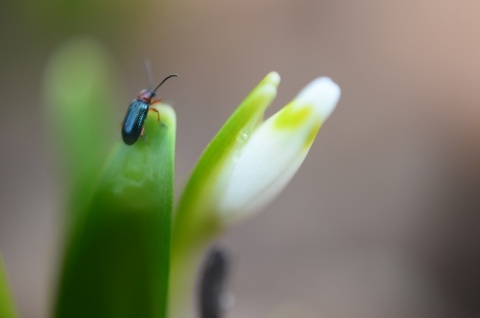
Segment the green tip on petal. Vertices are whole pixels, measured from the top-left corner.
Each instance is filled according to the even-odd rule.
[[[328,77],[319,77],[306,86],[297,96],[295,99],[295,103],[301,107],[309,106],[313,107],[316,114],[318,116],[324,121],[329,117],[335,108],[339,100],[341,93],[340,87]]]

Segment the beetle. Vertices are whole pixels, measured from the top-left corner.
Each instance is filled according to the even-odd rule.
[[[162,80],[155,89],[143,89],[138,95],[130,104],[124,119],[122,126],[122,138],[126,145],[133,145],[137,141],[139,137],[144,135],[144,123],[147,117],[149,110],[155,111],[160,122],[160,115],[158,110],[149,105],[161,100],[152,100],[155,96],[157,90],[164,82],[170,78],[179,76],[176,74],[171,74]]]

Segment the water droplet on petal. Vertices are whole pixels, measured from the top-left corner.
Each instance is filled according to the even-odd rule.
[[[237,140],[239,143],[243,143],[247,141],[249,136],[247,131],[245,129],[244,131],[240,132],[237,138]]]

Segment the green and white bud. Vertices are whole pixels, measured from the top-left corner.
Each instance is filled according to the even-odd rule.
[[[276,96],[280,76],[274,71],[264,78],[237,109],[207,147],[199,160],[181,197],[173,225],[171,264],[171,285],[169,307],[170,317],[190,317],[193,302],[192,295],[195,279],[195,272],[204,250],[208,245],[230,226],[252,215],[277,197],[296,173],[306,156],[319,129],[335,108],[340,96],[340,87],[328,78],[323,77],[316,79],[301,91],[296,98],[269,119],[263,120],[264,112]]]

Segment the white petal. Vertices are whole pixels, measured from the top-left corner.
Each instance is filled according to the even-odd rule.
[[[335,108],[339,100],[341,91],[339,86],[328,77],[319,77],[306,86],[296,97],[296,103],[303,105],[313,105],[315,109],[319,116],[324,120],[328,118]]]
[[[219,210],[227,219],[236,218],[236,213],[249,214],[269,203],[282,188],[281,184],[275,184],[280,180],[285,180],[285,185],[292,177],[284,177],[285,173],[291,171],[294,167],[293,163],[298,161],[297,159],[302,152],[303,145],[307,134],[301,135],[287,131],[280,131],[272,129],[271,125],[264,123],[259,129],[254,132],[247,144],[232,161],[233,168],[228,182],[222,183],[227,185],[220,199]],[[289,174],[293,176],[301,162]]]

